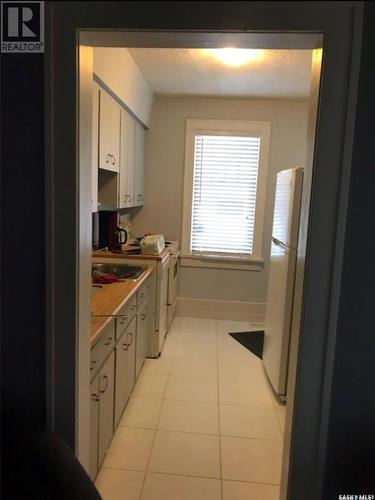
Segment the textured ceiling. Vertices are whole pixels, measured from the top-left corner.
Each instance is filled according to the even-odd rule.
[[[128,48],[130,53],[154,92],[162,94],[196,95],[240,96],[263,97],[307,97],[310,89],[311,61],[312,52],[308,50],[262,50],[258,57],[241,66],[227,66],[215,58],[210,51],[203,49],[180,49]]]

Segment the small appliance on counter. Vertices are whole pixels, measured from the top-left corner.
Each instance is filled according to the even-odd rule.
[[[142,254],[160,254],[165,247],[164,235],[150,235],[143,237],[139,243],[140,248]]]
[[[127,232],[120,227],[120,214],[116,211],[101,211],[93,214],[93,221],[92,244],[94,250],[106,248],[111,251],[116,252],[120,252],[122,248],[122,245],[126,244],[127,240]]]

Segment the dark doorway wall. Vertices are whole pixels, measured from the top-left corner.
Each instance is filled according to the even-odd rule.
[[[44,267],[45,261],[44,140],[44,66],[43,55],[29,54],[1,54],[1,239],[2,243],[1,278],[2,311],[1,318],[1,381],[2,465],[8,469],[2,473],[2,492],[5,498],[14,498],[6,495],[5,478],[9,482],[21,480],[16,474],[20,458],[18,445],[24,437],[20,435],[20,428],[27,434],[45,425],[46,406],[45,393],[46,376],[45,367],[45,271]]]
[[[375,100],[374,96],[375,82],[375,5],[371,2],[365,2],[360,75],[348,213],[345,243],[344,263],[342,277],[342,288],[335,358],[331,405],[328,448],[326,468],[325,499],[335,499],[340,494],[375,494],[375,285]]]

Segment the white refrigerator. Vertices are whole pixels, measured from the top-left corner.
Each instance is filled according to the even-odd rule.
[[[265,330],[263,356],[263,362],[266,373],[276,395],[282,400],[286,400],[286,392],[291,324],[294,293],[294,288],[301,200],[303,179],[303,167],[298,167],[281,171],[277,174],[277,178],[270,259],[269,268]]]

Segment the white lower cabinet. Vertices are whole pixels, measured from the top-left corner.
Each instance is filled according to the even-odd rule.
[[[136,356],[136,366],[135,373],[137,379],[145,359],[147,354],[148,346],[148,340],[151,324],[151,319],[150,300],[148,296],[140,307],[137,314],[137,333]]]
[[[100,401],[99,406],[99,432],[98,455],[98,465],[100,466],[104,458],[107,449],[110,443],[113,433],[113,426],[114,410],[113,405],[114,397],[115,355],[113,351],[112,353],[104,365],[100,372],[99,379],[99,397]]]
[[[136,296],[131,297],[121,309],[116,319],[116,330],[114,320],[105,327],[99,339],[91,350],[91,365],[90,369],[92,378],[90,388],[90,477],[94,479],[103,461],[114,432],[120,420],[146,356],[148,347],[148,340],[153,329],[151,321],[152,315],[151,305],[153,277],[151,276],[140,288]]]
[[[134,385],[135,375],[135,356],[136,334],[136,316],[134,318],[124,332],[120,332],[119,339],[116,349],[116,373],[115,396],[114,406],[115,408],[115,416],[114,418],[115,428],[118,424],[126,404],[129,398]]]
[[[98,468],[98,447],[99,425],[99,375],[91,382],[90,389],[90,468],[89,473],[91,478],[94,479],[96,475]]]
[[[114,393],[115,359],[114,350],[108,358],[99,372],[92,381],[90,387],[90,474],[91,478],[95,478],[98,470],[102,463],[113,434],[113,422],[114,412],[113,403]]]

